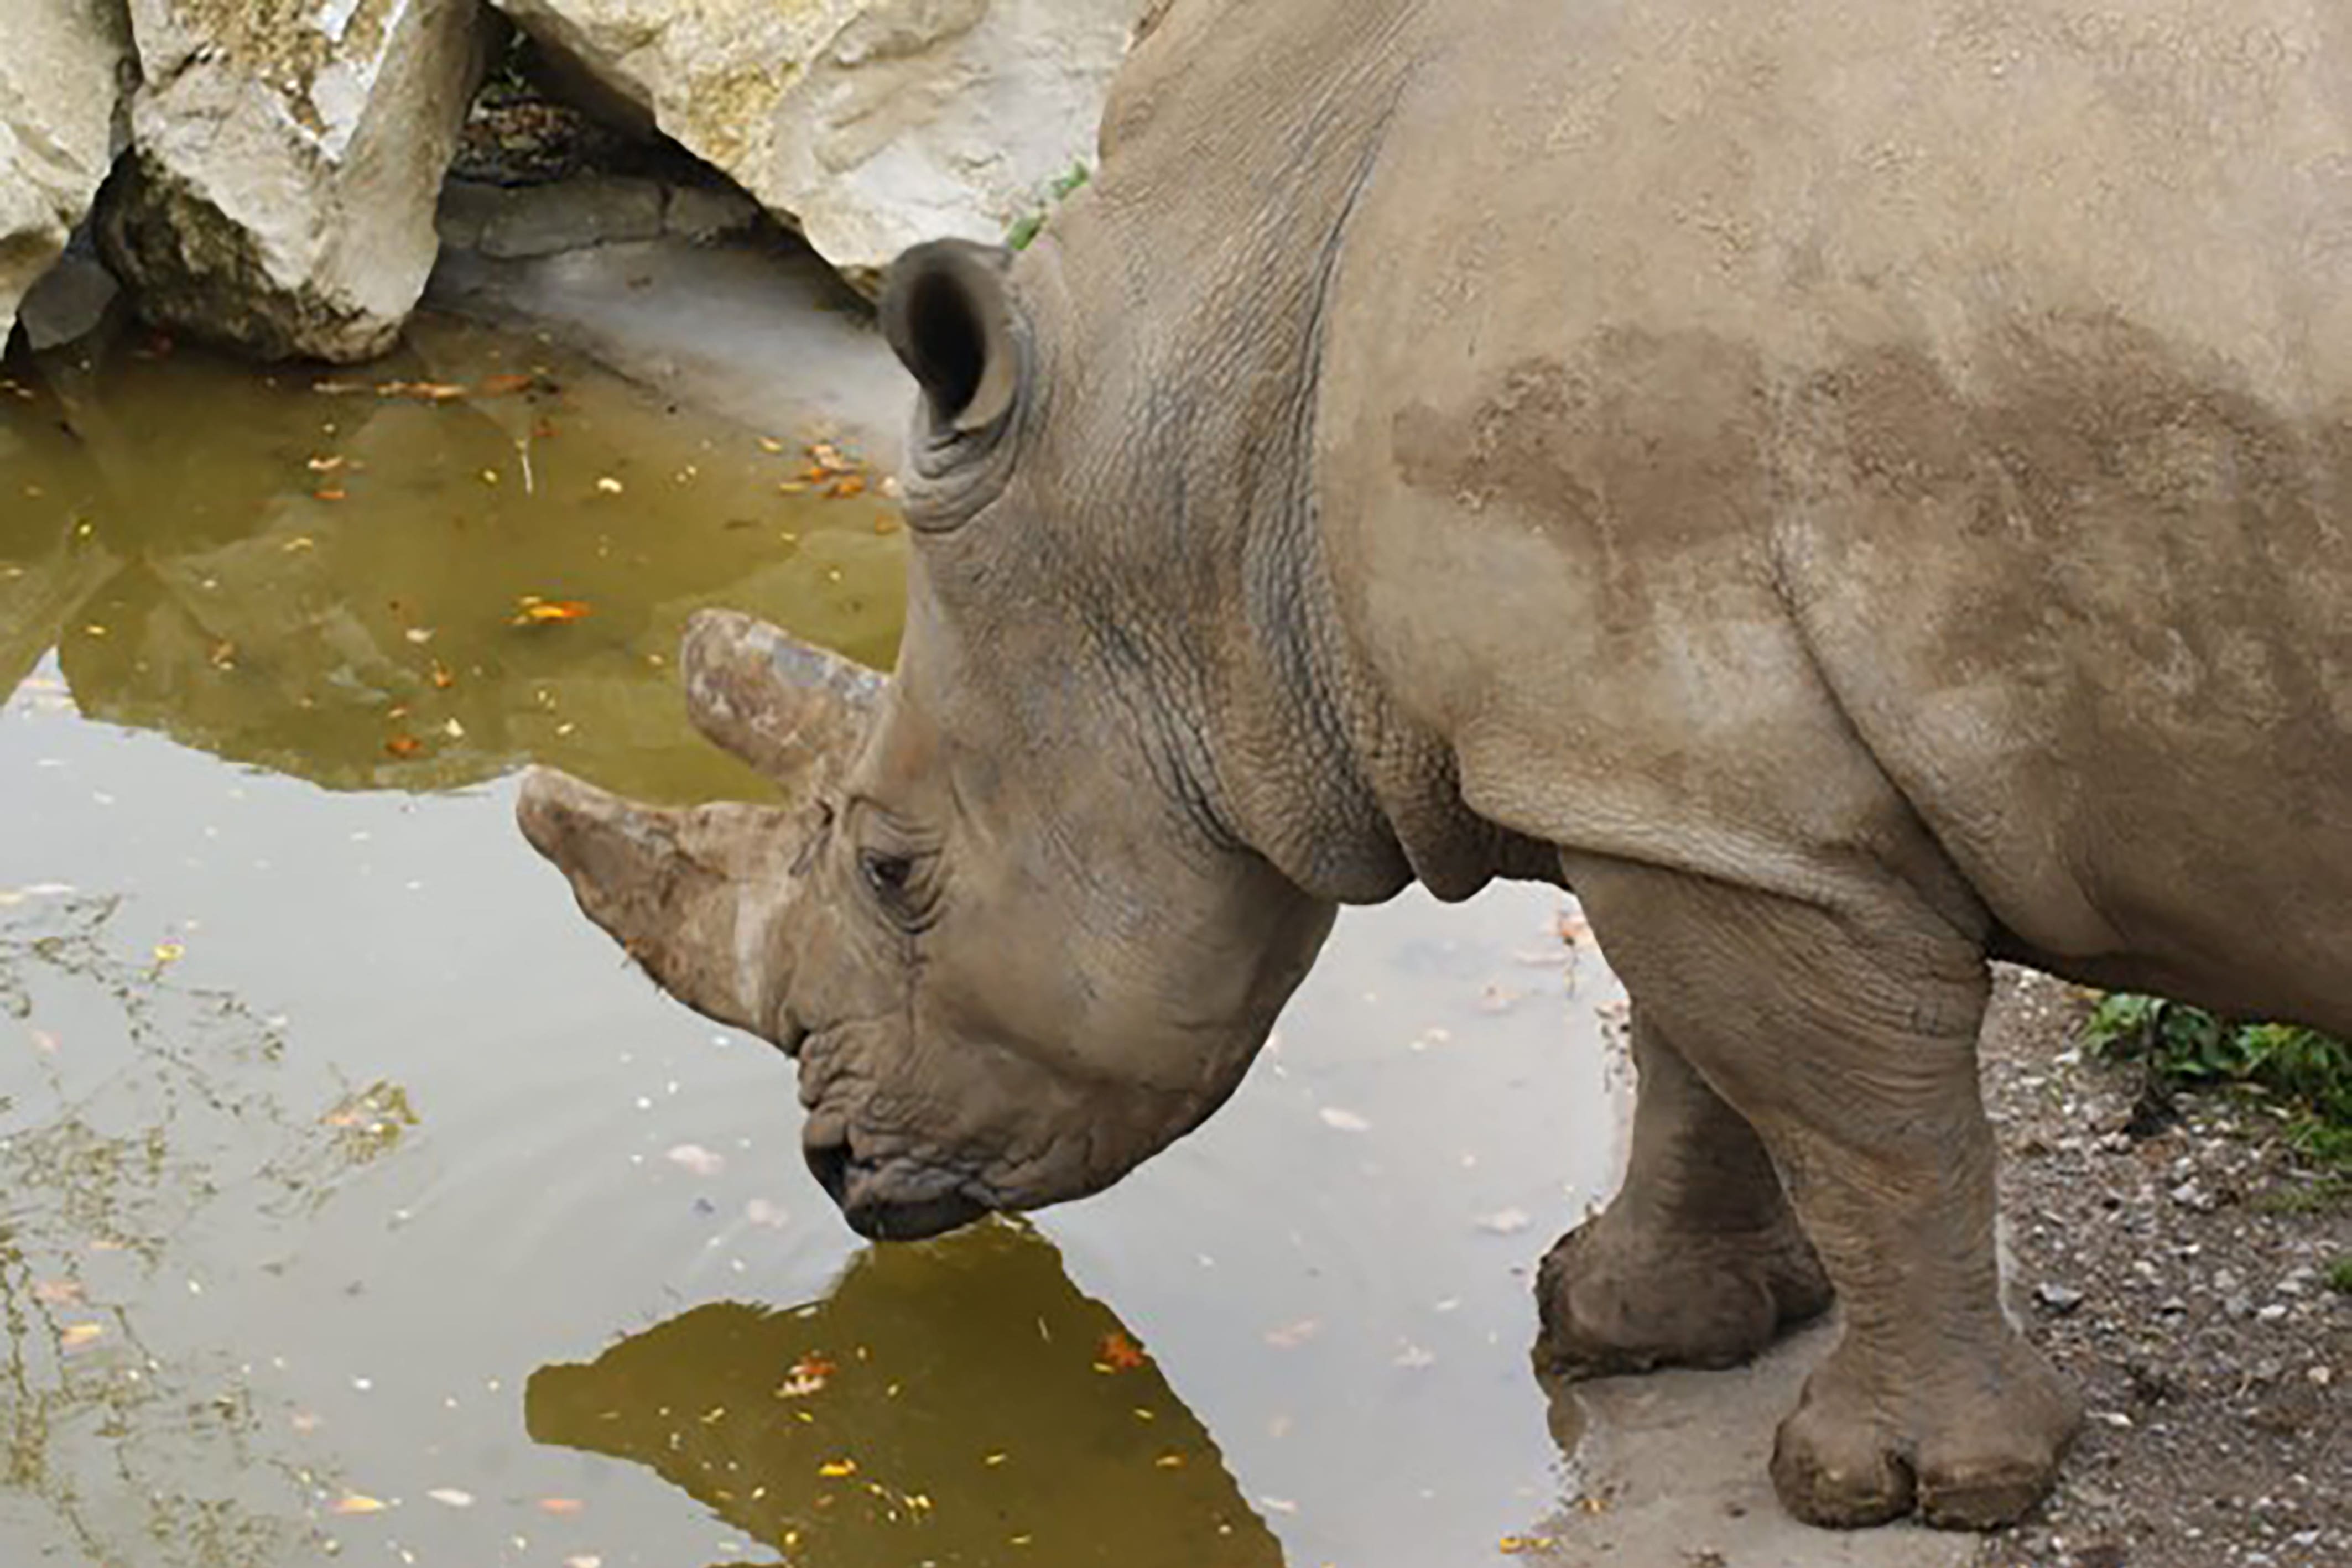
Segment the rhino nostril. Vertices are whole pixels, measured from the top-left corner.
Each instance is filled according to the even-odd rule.
[[[774,1042],[790,1060],[798,1061],[803,1049],[812,1031],[786,1012],[780,1019]]]
[[[851,1160],[851,1146],[844,1141],[808,1145],[804,1148],[804,1158],[814,1178],[837,1206],[845,1201],[847,1175]]]

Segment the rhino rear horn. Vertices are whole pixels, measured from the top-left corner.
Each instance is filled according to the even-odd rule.
[[[748,615],[709,609],[694,615],[684,639],[681,656],[690,718],[705,737],[751,764],[796,798],[820,781],[825,769],[844,764],[854,756],[887,684],[887,677]]]
[[[757,1033],[770,1032],[783,976],[773,939],[792,883],[790,872],[804,828],[803,812],[793,809],[725,803],[682,810],[639,806],[551,768],[533,768],[525,774],[517,808],[518,824],[534,848],[564,873],[584,914],[614,937],[667,993],[714,1020]]]

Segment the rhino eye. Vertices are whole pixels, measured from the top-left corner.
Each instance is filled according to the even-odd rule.
[[[869,849],[859,852],[859,863],[861,873],[871,889],[887,902],[894,904],[903,899],[912,877],[913,862],[910,857]]]

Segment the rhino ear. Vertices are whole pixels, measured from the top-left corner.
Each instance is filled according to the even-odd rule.
[[[886,275],[879,309],[881,327],[892,350],[922,386],[933,421],[943,428],[966,434],[995,426],[1012,412],[1020,388],[1023,367],[1016,311],[1006,277],[1013,253],[999,247],[952,240],[926,243],[903,253]]]

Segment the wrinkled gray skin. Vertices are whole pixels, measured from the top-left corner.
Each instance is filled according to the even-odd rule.
[[[731,616],[699,623],[687,659],[699,721],[796,791],[794,807],[652,813],[541,774],[522,800],[525,829],[666,988],[798,1056],[810,1161],[864,1234],[898,1238],[1096,1191],[1202,1120],[1234,1089],[1342,904],[1384,900],[1415,879],[1452,900],[1500,875],[1573,885],[1634,998],[1641,1092],[1623,1193],[1545,1260],[1540,1360],[1570,1375],[1737,1362],[1841,1296],[1845,1331],[1780,1433],[1772,1473],[1789,1508],[1823,1524],[2003,1522],[2041,1497],[2078,1421],[2076,1403],[1996,1304],[1994,1161],[1973,1059],[1991,957],[2347,1031],[2352,1014],[2352,13],[2333,0],[1502,1],[1175,0],[1126,67],[1104,124],[1102,172],[1018,259],[952,244],[911,252],[889,278],[885,326],[923,390],[907,496],[916,533],[906,645],[887,689]]]

